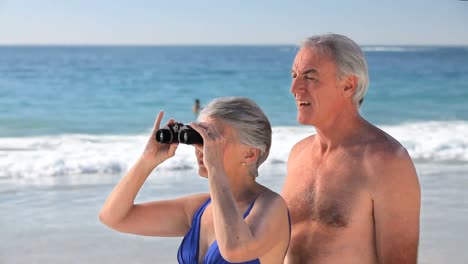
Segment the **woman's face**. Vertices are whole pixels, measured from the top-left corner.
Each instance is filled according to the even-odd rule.
[[[202,118],[200,121],[216,128],[222,136],[226,139],[226,143],[224,148],[223,163],[226,174],[230,177],[232,175],[236,176],[238,171],[242,165],[241,165],[244,160],[244,154],[247,147],[239,142],[237,134],[233,127],[220,120],[209,118]],[[199,175],[203,177],[208,177],[208,172],[203,161],[203,145],[195,144],[195,152],[199,169],[198,170]]]

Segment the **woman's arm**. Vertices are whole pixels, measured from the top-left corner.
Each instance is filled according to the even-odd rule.
[[[134,204],[136,196],[149,175],[157,166],[170,157],[174,156],[177,144],[161,144],[156,141],[154,136],[159,127],[163,114],[161,111],[158,116],[147,144],[143,153],[136,163],[117,185],[107,199],[99,215],[101,222],[113,229],[123,232],[142,235],[157,236],[180,236],[185,234],[190,226],[191,217],[196,209],[203,201],[207,199],[208,195],[195,195],[172,200],[159,201],[141,204]],[[171,119],[169,123],[174,122]]]
[[[222,171],[214,172],[209,176],[214,224],[216,237],[221,254],[228,262],[242,262],[254,259],[259,258],[268,252],[284,239],[289,239],[289,223],[286,203],[277,193],[270,192],[260,195],[255,202],[255,206],[246,219],[244,219],[242,213],[238,210],[232,193],[228,187],[226,177]]]
[[[202,136],[204,140],[204,162],[209,172],[208,178],[209,182],[216,239],[221,253],[225,260],[232,262],[242,262],[247,261],[261,257],[284,239],[289,244],[289,225],[287,207],[285,202],[278,194],[271,192],[267,192],[256,199],[254,208],[245,220],[242,214],[239,210],[229,185],[225,171],[222,162],[224,138],[212,127],[209,128],[210,136],[206,135],[206,128],[193,123],[192,127],[198,131]]]

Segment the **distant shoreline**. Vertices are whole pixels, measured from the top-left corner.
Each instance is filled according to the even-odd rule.
[[[294,47],[292,48],[298,47],[298,44],[229,44],[159,44],[53,44],[27,44],[23,43],[15,44],[4,44],[0,43],[0,48],[23,47],[32,47],[36,48],[47,47],[59,47],[57,48],[66,47],[75,48],[89,47],[93,48],[98,47],[111,47],[134,48],[140,47],[144,48],[159,47],[172,47],[170,48],[177,47]],[[390,48],[394,47],[405,48],[468,48],[468,44],[426,44],[422,45],[412,44],[362,44],[360,48],[370,48],[379,47]]]

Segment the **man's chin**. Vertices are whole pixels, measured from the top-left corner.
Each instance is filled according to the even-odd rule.
[[[297,118],[297,122],[302,125],[312,125],[312,120],[309,120],[311,119],[304,116],[298,115]]]

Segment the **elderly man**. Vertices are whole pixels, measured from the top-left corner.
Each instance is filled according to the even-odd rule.
[[[292,237],[285,263],[291,264],[352,263],[366,264],[371,263],[416,263],[419,237],[420,197],[420,187],[413,163],[405,148],[396,140],[364,119],[358,111],[368,87],[368,72],[363,52],[355,42],[345,36],[334,34],[326,34],[308,38],[302,45],[296,56],[292,69],[292,81],[291,92],[294,96],[298,108],[297,119],[300,124],[314,126],[317,133],[301,140],[292,149],[289,157],[287,176],[282,193],[290,209],[292,220]]]

